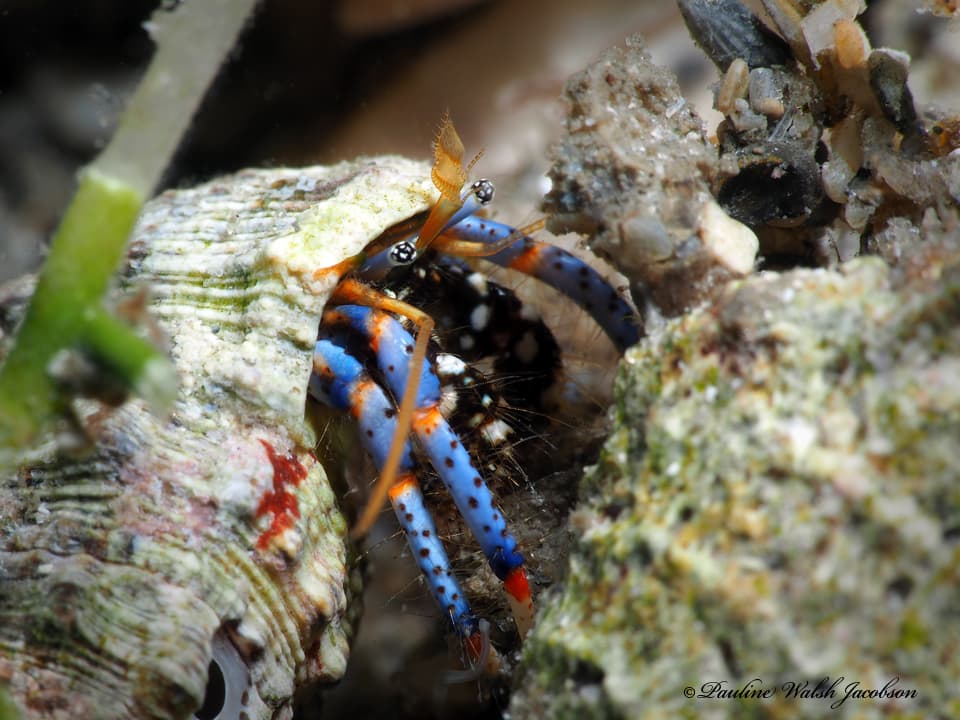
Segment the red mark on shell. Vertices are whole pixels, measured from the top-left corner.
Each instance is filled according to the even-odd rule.
[[[300,516],[295,489],[307,475],[307,470],[293,454],[279,455],[271,444],[261,439],[260,442],[265,450],[273,468],[273,487],[264,494],[257,507],[256,515],[258,519],[268,514],[272,515],[271,526],[258,538],[257,548],[264,551],[277,536],[293,526],[294,522]]]

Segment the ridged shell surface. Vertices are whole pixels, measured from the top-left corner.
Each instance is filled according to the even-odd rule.
[[[118,292],[125,295],[144,287],[148,297],[146,326],[163,335],[180,378],[179,398],[171,415],[160,418],[135,399],[114,408],[87,399],[73,404],[81,427],[92,442],[84,452],[68,451],[53,436],[25,451],[16,469],[4,471],[0,497],[0,677],[25,717],[188,718],[203,701],[211,657],[224,675],[227,700],[219,717],[289,717],[294,689],[311,682],[336,680],[344,671],[350,634],[344,522],[322,468],[313,454],[315,434],[303,416],[319,314],[339,276],[321,271],[358,252],[388,226],[426,208],[435,198],[427,166],[390,156],[329,167],[243,171],[193,189],[167,192],[148,204],[137,226]]]

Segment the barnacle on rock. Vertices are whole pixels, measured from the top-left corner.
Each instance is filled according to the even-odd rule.
[[[304,417],[308,381],[319,318],[336,276],[315,272],[358,252],[388,226],[426,208],[435,198],[427,166],[397,158],[380,158],[329,167],[244,171],[192,189],[166,192],[147,206],[137,226],[118,292],[147,288],[146,314],[166,337],[180,380],[180,394],[170,418],[156,417],[137,399],[114,408],[86,398],[72,403],[77,420],[92,445],[83,451],[65,449],[54,436],[23,452],[15,467],[3,472],[0,498],[0,676],[24,714],[31,717],[177,718],[189,715],[203,703],[209,671],[222,705],[251,718],[290,717],[296,687],[341,677],[357,608],[346,603],[350,586],[343,520],[323,469],[313,453],[316,435]],[[9,294],[1,315],[8,333],[23,309],[23,286]],[[203,710],[211,717],[221,710],[209,696]]]

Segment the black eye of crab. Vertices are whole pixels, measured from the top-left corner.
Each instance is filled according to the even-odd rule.
[[[471,189],[478,201],[483,205],[487,205],[493,200],[495,189],[493,182],[487,179],[479,179],[472,184]]]
[[[417,256],[417,250],[415,244],[407,240],[403,240],[396,243],[389,251],[389,259],[392,265],[397,266],[409,265],[414,262]]]

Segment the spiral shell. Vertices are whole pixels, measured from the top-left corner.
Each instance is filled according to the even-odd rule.
[[[114,408],[90,400],[76,401],[72,409],[93,446],[83,453],[68,452],[54,435],[25,452],[0,486],[0,677],[25,717],[165,718],[187,716],[202,704],[210,668],[218,672],[227,698],[207,716],[289,717],[295,687],[342,676],[352,628],[348,606],[345,524],[323,469],[312,453],[316,437],[303,415],[313,347],[323,306],[338,278],[336,271],[319,272],[356,253],[388,226],[428,207],[436,198],[427,166],[392,156],[324,167],[243,171],[189,190],[167,192],[146,206],[135,233],[120,284],[125,293],[146,286],[148,323],[163,332],[180,377],[179,397],[170,418],[158,417],[136,399]]]

